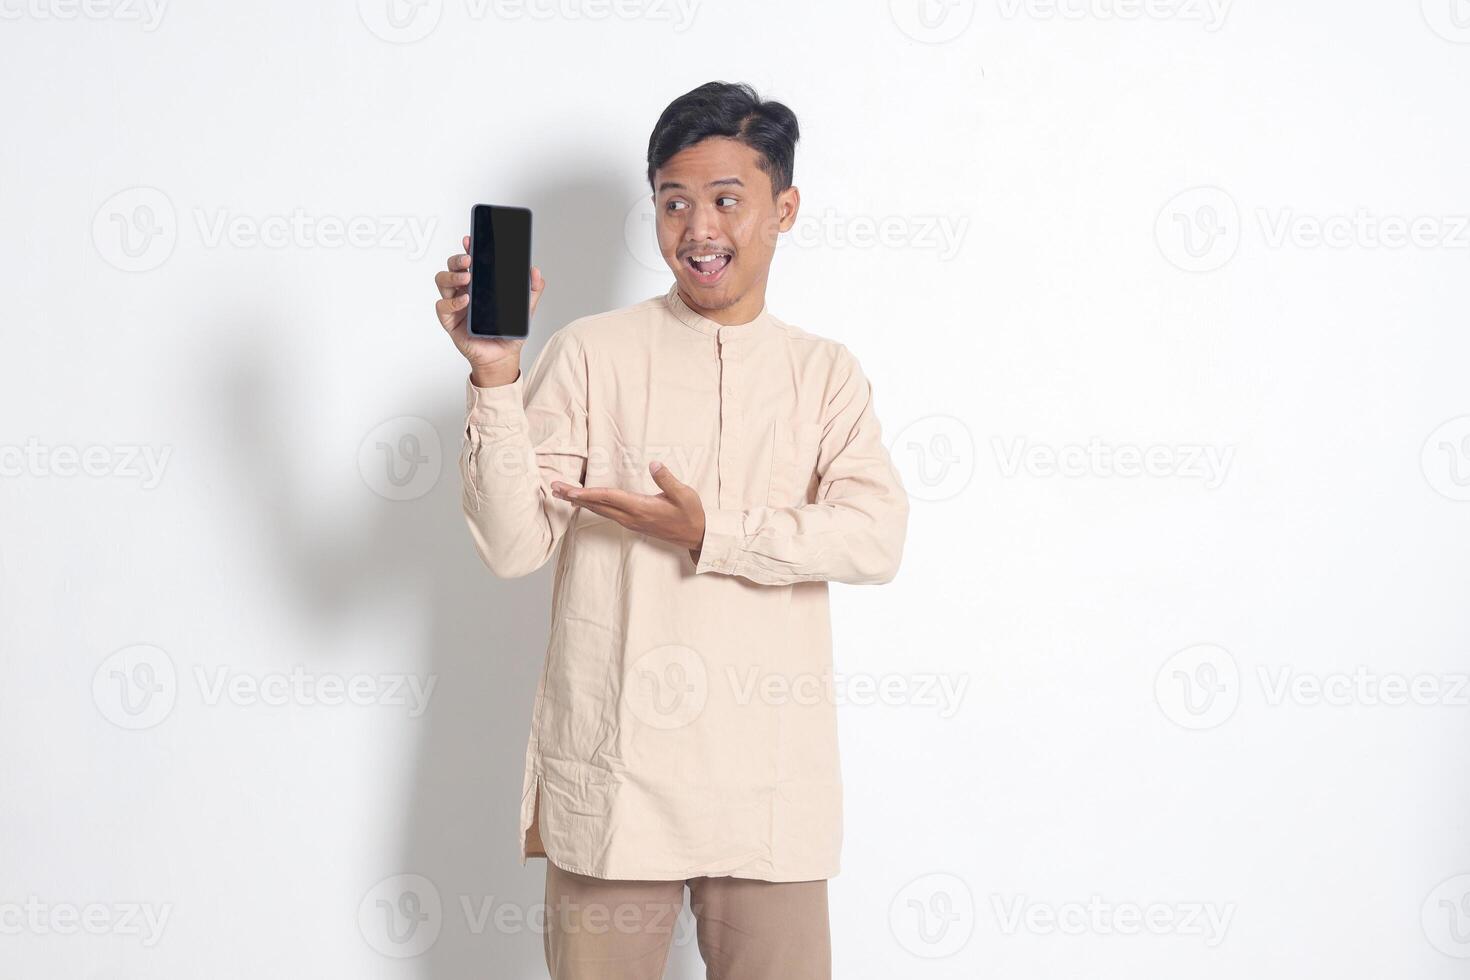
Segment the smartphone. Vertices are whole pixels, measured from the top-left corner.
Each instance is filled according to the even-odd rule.
[[[527,208],[478,204],[471,208],[470,278],[467,331],[474,336],[524,338],[529,335],[529,319],[531,251],[531,211]]]

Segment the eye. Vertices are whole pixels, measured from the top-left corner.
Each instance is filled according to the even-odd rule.
[[[722,207],[727,206],[732,206],[738,201],[732,196],[726,195],[717,198],[717,205]]]
[[[666,211],[673,211],[674,209],[688,206],[685,202],[677,200],[672,200],[666,203],[665,208]]]

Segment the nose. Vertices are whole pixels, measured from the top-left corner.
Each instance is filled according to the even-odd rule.
[[[719,215],[717,209],[710,205],[702,203],[697,203],[689,208],[684,234],[686,243],[716,242],[720,239]]]

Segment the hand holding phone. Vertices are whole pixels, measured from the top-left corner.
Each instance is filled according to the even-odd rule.
[[[442,326],[472,366],[472,381],[478,386],[493,386],[514,381],[519,372],[519,356],[525,337],[484,337],[473,334],[468,330],[472,287],[476,275],[472,265],[472,236],[466,235],[461,241],[465,251],[448,257],[446,270],[436,274],[435,281],[441,297],[436,304],[436,314]],[[530,266],[525,319],[529,321],[545,288],[545,281],[538,267]]]

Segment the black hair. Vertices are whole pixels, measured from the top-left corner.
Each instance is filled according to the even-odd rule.
[[[761,157],[760,167],[770,177],[774,196],[789,187],[793,181],[795,145],[799,138],[798,121],[791,109],[777,101],[762,101],[750,84],[713,81],[699,86],[671,102],[659,118],[650,137],[647,154],[647,177],[652,189],[655,171],[676,154],[707,138],[714,137],[733,138],[757,151]]]

